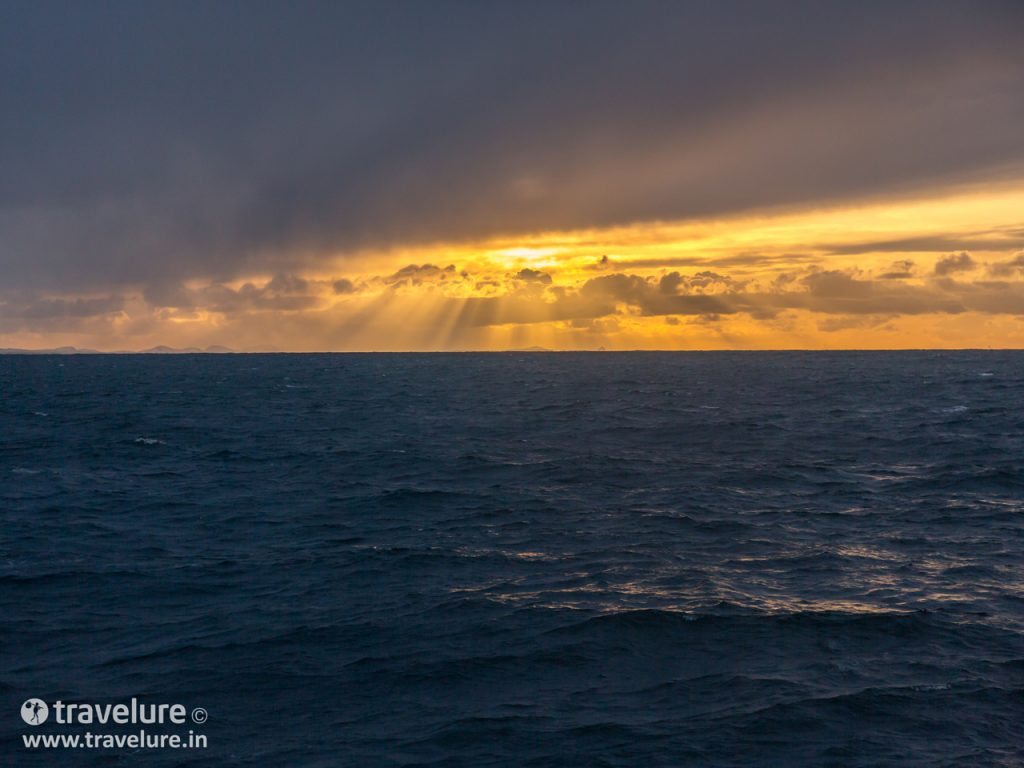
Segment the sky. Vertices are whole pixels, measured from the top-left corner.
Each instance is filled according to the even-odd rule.
[[[838,1],[504,2],[63,2],[7,0],[0,6],[0,347],[45,348],[67,345],[103,350],[222,345],[239,350],[305,351],[563,349],[1024,348],[1024,5],[1018,0]]]

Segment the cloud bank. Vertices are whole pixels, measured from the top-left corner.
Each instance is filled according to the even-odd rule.
[[[89,290],[201,278],[225,280],[260,272],[292,272],[353,250],[407,243],[723,214],[760,206],[801,205],[1016,171],[1023,160],[1018,128],[1024,121],[1024,49],[1018,44],[1024,8],[1016,2],[857,4],[830,2],[487,3],[83,3],[17,1],[5,4],[0,29],[0,167],[0,245],[6,290]]]
[[[479,329],[547,324],[568,333],[612,334],[647,317],[710,324],[742,316],[779,328],[791,312],[829,315],[822,333],[855,328],[858,317],[1017,313],[1022,221],[902,231],[793,230],[786,244],[738,241],[705,252],[648,248],[659,222],[701,222],[942,194],[945,190],[1018,183],[1023,178],[1024,6],[1014,1],[861,3],[815,1],[466,3],[354,2],[90,3],[13,0],[0,9],[0,331],[10,343],[83,338],[104,349],[180,337],[228,344],[274,336],[280,346],[349,347],[375,326],[378,342],[453,346],[517,342],[521,334],[488,341]],[[504,256],[465,253],[466,246],[498,239],[508,243]],[[608,232],[648,222],[637,248]],[[591,242],[564,247],[556,233],[591,232]],[[544,235],[551,259],[516,245]]]

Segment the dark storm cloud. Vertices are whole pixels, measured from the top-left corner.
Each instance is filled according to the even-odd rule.
[[[893,314],[958,313],[968,310],[959,291],[932,286],[919,286],[893,281],[879,281],[863,279],[835,270],[822,270],[811,273],[800,281],[807,291],[787,291],[755,298],[779,309],[806,309],[814,312],[855,315],[868,314]]]
[[[199,308],[220,313],[229,313],[266,310],[293,311],[308,309],[316,305],[317,300],[310,290],[310,283],[302,278],[289,274],[278,274],[260,286],[247,281],[237,289],[216,282],[200,288],[188,288],[182,284],[174,285],[164,282],[148,288],[142,295],[149,305],[155,307],[170,307],[180,309],[194,309]]]
[[[671,272],[661,277],[658,284],[659,290],[663,293],[671,295],[676,294],[679,288],[683,283],[684,280],[678,272]]]
[[[657,282],[658,290],[664,294],[674,295],[680,293],[688,293],[701,290],[717,284],[724,286],[731,286],[735,282],[729,277],[709,270],[705,270],[686,277],[675,271],[664,275]]]
[[[40,298],[13,300],[0,303],[0,332],[12,332],[22,330],[46,330],[76,328],[100,320],[104,320],[120,313],[126,304],[122,296],[107,296],[105,297],[69,299],[52,299]]]
[[[884,280],[894,280],[907,279],[913,277],[914,262],[909,259],[896,261],[892,263],[890,270],[879,275],[878,278]]]
[[[943,276],[974,269],[977,265],[973,258],[966,252],[961,252],[957,254],[951,254],[940,259],[936,263],[934,271],[936,275]]]
[[[552,284],[552,279],[551,275],[542,271],[529,268],[524,268],[518,272],[513,276],[515,280],[529,283]]]
[[[22,303],[14,302],[0,305],[0,314],[11,317],[19,317],[31,320],[41,320],[91,317],[120,312],[125,304],[123,298],[116,296],[99,298],[66,300],[62,299],[43,299]]]
[[[580,290],[581,296],[589,298],[597,297],[628,305],[638,310],[641,315],[661,315],[720,314],[738,311],[717,296],[700,294],[686,294],[682,295],[666,290],[661,280],[657,282],[635,275],[615,274],[592,279],[583,285]],[[671,276],[667,276],[670,284],[674,281]]]
[[[394,243],[721,213],[766,205],[797,204],[1010,172],[1024,159],[1018,130],[1024,119],[1024,53],[1018,41],[1024,12],[1019,2],[820,2],[470,3],[55,2],[8,0],[0,11],[0,244],[1,290],[97,288],[138,283],[159,294],[197,276],[220,282],[252,272],[294,272],[329,251]]]
[[[443,268],[428,263],[421,265],[411,264],[398,270],[391,275],[383,278],[383,282],[394,285],[419,285],[426,283],[442,282],[460,277],[453,264]]]
[[[889,278],[862,278],[842,271],[811,268],[805,274],[777,282],[771,290],[753,289],[726,276],[706,272],[687,276],[675,272],[657,278],[617,272],[588,280],[575,289],[551,291],[552,300],[544,301],[518,294],[501,297],[451,299],[457,327],[568,321],[575,324],[615,315],[654,316],[689,316],[713,321],[742,312],[759,319],[770,319],[788,310],[801,310],[834,317],[822,320],[819,329],[829,332],[858,327],[874,327],[902,315],[982,313],[989,314],[1024,314],[1024,281],[983,281],[970,283],[942,277],[920,285]],[[701,292],[710,286],[720,289],[714,293]]]
[[[1024,275],[1024,251],[1022,251],[1007,261],[997,263],[989,266],[989,272],[993,275],[1003,277],[1008,277],[1019,274]]]

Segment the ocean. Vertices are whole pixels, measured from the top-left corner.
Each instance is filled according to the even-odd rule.
[[[1020,766],[1024,757],[1024,352],[911,352],[108,355],[0,356],[0,741],[3,765],[322,766]],[[202,707],[209,719],[149,730],[206,736],[205,748],[27,748],[27,734],[135,733],[139,726],[56,722],[55,702],[125,705],[132,701]],[[30,725],[22,703],[34,697],[49,704],[49,721]]]

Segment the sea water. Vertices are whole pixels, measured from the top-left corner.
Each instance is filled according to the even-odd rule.
[[[17,764],[259,766],[1012,766],[1024,760],[1024,353],[979,351],[871,353],[543,353],[364,355],[0,356],[0,687],[0,752]],[[25,750],[23,734],[84,732],[56,722],[27,726],[17,710],[30,697],[106,706],[132,701],[202,707],[209,719],[186,726],[209,739],[204,749]]]

